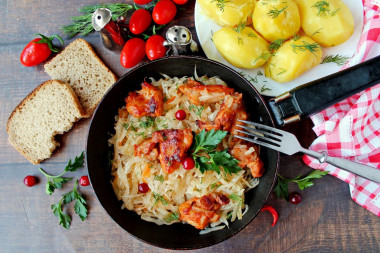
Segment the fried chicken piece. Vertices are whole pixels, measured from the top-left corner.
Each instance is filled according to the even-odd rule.
[[[158,158],[158,151],[156,147],[157,145],[156,141],[155,143],[152,138],[149,138],[145,140],[138,145],[134,145],[134,156],[138,156],[141,157],[143,156],[147,158],[148,160],[153,161],[157,160]]]
[[[181,161],[185,156],[187,151],[190,147],[192,143],[193,139],[193,135],[190,129],[181,130],[179,129],[171,129],[167,130],[162,130],[154,132],[152,136],[152,140],[157,143],[159,143],[159,154],[158,158],[164,171],[168,174],[170,174],[176,170],[179,166]]]
[[[246,114],[244,109],[242,105],[242,94],[236,92],[232,95],[226,95],[224,101],[221,106],[219,111],[214,121],[210,122],[205,122],[198,120],[196,122],[199,128],[209,131],[213,129],[218,130],[230,131],[236,122],[236,121],[239,116],[242,120]]]
[[[249,168],[251,173],[253,177],[260,177],[263,175],[264,171],[264,166],[262,161],[258,155],[258,147],[255,145],[251,143],[243,141],[239,141],[238,144],[234,145],[229,151],[231,155],[239,161],[238,165],[242,168],[247,167]]]
[[[193,139],[193,135],[190,129],[181,130],[179,129],[169,129],[157,131],[152,134],[152,137],[145,140],[138,145],[134,145],[134,156],[143,156],[149,160],[153,161],[159,159],[160,162],[163,169],[167,174],[171,174],[173,172],[178,169],[181,161],[185,156],[187,151],[190,147],[192,143]]]
[[[180,220],[185,221],[193,226],[198,229],[203,229],[211,223],[215,222],[219,220],[220,216],[217,212],[220,210],[221,206],[229,203],[229,198],[221,193],[213,193],[202,196],[201,198],[196,197],[186,201],[179,206]]]
[[[141,84],[142,88],[139,92],[130,92],[127,98],[125,99],[126,103],[126,107],[128,111],[133,117],[137,117],[139,118],[145,116],[149,116],[154,117],[161,116],[163,112],[163,95],[161,90],[145,81]]]
[[[188,97],[193,104],[197,105],[201,105],[213,103],[218,102],[224,99],[226,95],[231,95],[234,91],[233,89],[222,85],[203,85],[202,83],[189,79],[185,85],[179,87],[179,90]]]

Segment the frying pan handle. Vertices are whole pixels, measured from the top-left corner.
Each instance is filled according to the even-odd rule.
[[[275,118],[277,125],[281,126],[298,121],[302,118],[307,117],[329,107],[334,104],[359,92],[379,83],[380,83],[380,56],[377,57],[336,73],[317,80],[313,81],[291,90],[273,99],[269,100],[269,105]]]

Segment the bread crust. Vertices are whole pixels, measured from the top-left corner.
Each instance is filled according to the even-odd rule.
[[[50,64],[54,64],[60,56],[63,57],[62,55],[66,52],[70,50],[74,47],[80,47],[85,46],[89,49],[90,53],[94,58],[107,72],[112,78],[113,82],[110,86],[117,81],[117,77],[114,74],[104,63],[98,56],[94,50],[90,43],[89,44],[86,40],[79,38],[72,42],[53,58],[48,61],[44,66],[45,68],[45,72],[46,72],[50,75],[46,69]],[[82,106],[85,111],[85,116],[83,116],[87,118],[91,116],[99,103],[101,99],[91,107],[89,108],[84,108],[83,104]],[[103,94],[102,98],[105,95]]]
[[[44,82],[38,86],[21,101],[15,108],[10,115],[7,121],[7,124],[6,129],[9,135],[8,140],[13,147],[32,163],[34,164],[38,164],[45,159],[36,159],[29,156],[15,143],[13,142],[12,137],[10,131],[10,125],[12,120],[16,113],[23,109],[27,105],[28,101],[36,95],[43,87],[51,84],[55,82],[61,84],[63,88],[69,91],[75,106],[80,113],[81,117],[85,117],[85,112],[80,102],[72,88],[67,84],[59,80],[49,80]],[[53,152],[56,147],[60,144],[59,143],[55,143],[55,147],[51,152]],[[57,132],[56,134],[52,136],[54,139],[54,136],[59,133]]]

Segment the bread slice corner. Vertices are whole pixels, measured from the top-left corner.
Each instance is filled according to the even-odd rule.
[[[29,160],[32,164],[37,164],[50,157],[55,149],[60,144],[53,138],[58,134],[62,134],[71,129],[74,123],[85,115],[85,113],[76,95],[70,86],[58,80],[50,80],[41,84],[36,88],[25,98],[21,102],[13,111],[8,119],[7,125],[8,139],[11,145]]]
[[[45,72],[53,79],[60,80],[70,85],[78,97],[85,111],[86,117],[90,117],[98,104],[108,89],[115,83],[117,79],[116,77],[101,60],[97,55],[90,44],[86,41],[82,39],[76,39],[71,43],[61,52],[44,65]]]

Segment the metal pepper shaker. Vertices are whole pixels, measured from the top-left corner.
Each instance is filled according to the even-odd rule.
[[[170,27],[166,33],[166,41],[164,42],[164,46],[168,46],[170,48],[169,49],[166,54],[169,55],[175,55],[190,54],[198,51],[198,47],[196,42],[192,39],[192,35],[189,29],[183,26],[172,26],[174,27]]]
[[[99,8],[92,14],[92,25],[95,30],[100,32],[103,44],[105,47],[113,51],[121,51],[126,41],[123,36],[120,28],[112,19],[112,13],[109,9],[105,8]]]

